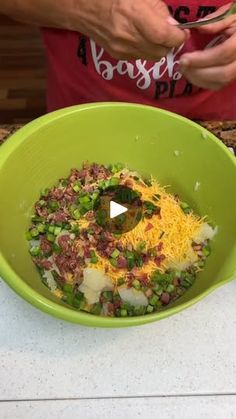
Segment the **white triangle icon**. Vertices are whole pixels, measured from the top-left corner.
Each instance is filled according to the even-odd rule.
[[[110,203],[110,218],[112,219],[128,211],[129,210],[125,207],[111,200]]]

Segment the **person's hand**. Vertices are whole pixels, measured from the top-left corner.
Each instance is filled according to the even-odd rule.
[[[95,41],[107,51],[114,58],[123,60],[136,59],[158,60],[167,54],[171,48],[180,46],[186,39],[188,35],[188,31],[184,31],[168,23],[171,18],[168,9],[164,2],[160,0],[117,0],[73,0],[73,7],[77,8],[77,13],[73,14],[73,17],[71,29],[80,31]]]
[[[191,83],[201,88],[213,90],[219,90],[236,79],[236,15],[232,15],[219,22],[203,26],[198,29],[203,34],[225,34],[227,38],[225,41],[218,45],[202,51],[197,51],[190,53],[183,54],[180,60],[180,71]],[[214,14],[206,16],[207,18],[212,17],[220,13],[229,8],[230,4],[229,4],[219,9]]]

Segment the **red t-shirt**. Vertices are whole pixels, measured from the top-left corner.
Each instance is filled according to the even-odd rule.
[[[47,52],[49,66],[48,81],[48,111],[76,104],[103,101],[120,101],[147,104],[169,110],[193,119],[236,119],[236,82],[217,92],[200,89],[187,81],[180,73],[178,67],[179,58],[184,52],[208,48],[222,41],[222,35],[212,36],[201,35],[195,30],[188,42],[177,49],[173,49],[167,56],[156,62],[152,62],[141,59],[134,61],[115,60],[93,41],[79,33],[62,30],[44,29],[43,34]],[[196,20],[214,11],[219,7],[228,3],[228,0],[204,0],[202,4],[201,0],[192,0],[182,4],[179,0],[168,0],[167,3],[174,17],[179,21]]]

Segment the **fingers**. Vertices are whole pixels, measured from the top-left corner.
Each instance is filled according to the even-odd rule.
[[[222,88],[228,84],[236,80],[236,61],[231,63],[224,66],[220,66],[201,68],[191,68],[186,69],[183,73],[188,80],[193,84],[201,88],[211,90],[218,90]]]
[[[136,18],[136,23],[135,25],[137,30],[143,37],[146,41],[154,46],[161,45],[162,47],[171,48],[178,47],[185,42],[188,36],[188,32],[180,29],[174,25],[170,24],[170,15],[168,9],[166,5],[163,1],[154,1],[155,5],[151,8],[147,8],[143,9],[143,1],[142,4],[142,8],[139,12],[139,14]]]
[[[214,66],[220,66],[224,64],[228,64],[236,59],[236,35],[233,35],[223,43],[214,47],[201,51],[196,51],[191,53],[183,54],[180,59],[180,65],[181,71],[188,67],[197,68],[202,68]]]
[[[204,26],[198,28],[198,31],[207,34],[216,34],[222,32],[223,32],[232,26],[236,26],[236,14],[229,16],[218,22]],[[206,19],[209,19],[215,17],[229,9],[232,3],[228,3],[228,4],[220,8],[215,12],[207,16]]]

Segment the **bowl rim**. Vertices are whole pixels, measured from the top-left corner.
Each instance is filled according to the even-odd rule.
[[[175,314],[191,306],[199,301],[219,287],[235,279],[236,272],[222,281],[219,281],[195,297],[186,302],[159,312],[141,316],[122,318],[112,318],[93,315],[60,305],[43,296],[28,285],[16,274],[14,270],[6,260],[0,249],[0,273],[5,282],[20,296],[34,306],[42,311],[62,320],[87,326],[94,327],[108,327],[112,328],[143,325],[144,324],[160,320]],[[229,149],[210,132],[196,123],[180,115],[161,109],[146,105],[121,102],[99,102],[72,106],[55,111],[42,116],[30,122],[13,134],[0,148],[0,169],[1,169],[13,151],[20,147],[27,137],[39,129],[40,127],[67,115],[93,108],[114,108],[123,107],[137,109],[148,109],[154,112],[171,116],[192,126],[199,130],[203,135],[207,135],[228,157],[236,168],[236,159]]]

